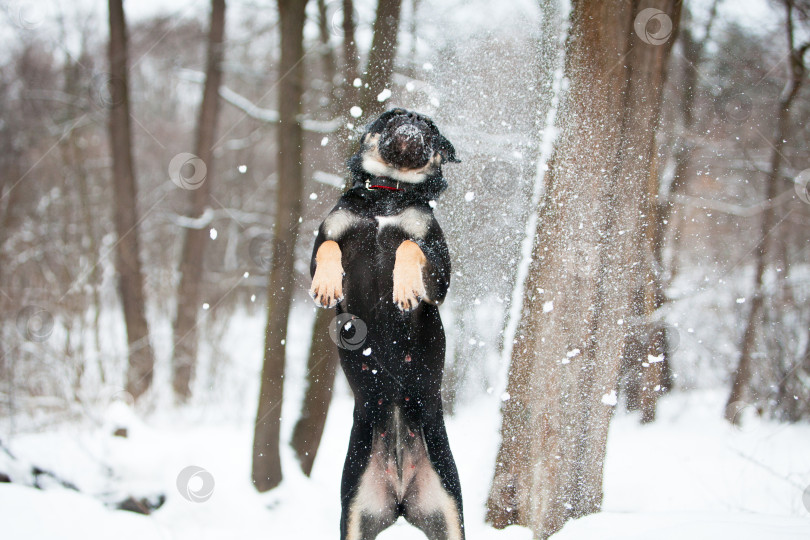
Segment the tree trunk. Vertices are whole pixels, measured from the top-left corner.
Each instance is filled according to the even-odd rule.
[[[737,414],[745,407],[745,401],[749,399],[748,390],[753,374],[752,356],[764,300],[763,293],[763,280],[768,261],[768,252],[770,245],[770,236],[775,222],[775,206],[767,203],[762,215],[760,235],[755,254],[754,290],[742,340],[738,365],[734,372],[731,390],[725,409],[725,419],[734,424],[739,424],[741,415]],[[798,48],[794,46],[793,30],[792,4],[791,0],[785,0],[786,10],[786,26],[789,48],[788,81],[780,97],[776,129],[771,144],[772,151],[766,183],[765,202],[772,201],[778,193],[782,162],[782,148],[790,130],[790,108],[803,83],[806,70],[804,62],[804,55],[810,46],[810,41]]]
[[[303,40],[306,0],[278,0],[281,31],[281,52],[279,89],[278,166],[277,200],[271,264],[268,283],[268,313],[261,387],[254,434],[252,475],[255,486],[262,493],[281,483],[282,475],[279,451],[281,403],[282,405],[287,325],[292,298],[294,279],[294,247],[297,239],[302,206],[302,131],[298,119],[303,91],[302,77]]]
[[[665,22],[676,28],[681,14],[678,0],[642,2],[592,2],[573,0],[565,71],[570,85],[560,112],[562,120],[554,156],[545,177],[546,193],[540,211],[521,318],[512,355],[502,429],[502,438],[486,517],[497,529],[515,523],[530,527],[537,538],[546,538],[561,528],[566,520],[598,511],[602,500],[602,475],[608,426],[615,402],[615,392],[637,269],[635,251],[644,220],[639,210],[645,202],[666,64],[673,36],[654,45],[662,27],[640,28],[642,38],[633,33],[634,21],[644,7],[663,10]]]
[[[342,4],[343,14],[342,28],[343,34],[343,69],[345,81],[344,87],[345,89],[344,99],[349,101],[354,94],[353,80],[357,77],[358,58],[355,37],[354,5],[352,0],[343,0]]]
[[[337,70],[334,51],[331,42],[328,7],[325,0],[317,0],[318,14],[318,23],[321,61],[322,77],[329,90],[328,96],[329,100],[327,107],[332,113],[335,108],[336,91],[339,87],[336,84],[335,78]]]
[[[198,342],[197,321],[200,304],[204,254],[209,232],[204,228],[185,228],[183,248],[179,269],[180,277],[177,298],[177,312],[174,324],[173,385],[176,400],[183,402],[191,396],[191,385],[197,361]],[[214,164],[213,148],[219,105],[218,93],[222,77],[223,40],[225,21],[225,0],[212,0],[205,85],[198,120],[195,152],[206,168],[207,175],[189,191],[189,218],[199,218],[209,204]]]
[[[373,30],[373,37],[367,65],[366,74],[363,78],[364,85],[360,93],[360,106],[362,110],[362,118],[366,121],[371,121],[386,109],[385,103],[378,100],[377,96],[386,88],[390,87],[397,48],[398,32],[401,8],[401,0],[379,0]]]
[[[328,324],[334,316],[333,310],[319,310],[314,326],[309,356],[307,378],[307,388],[302,407],[301,416],[294,429],[291,444],[299,459],[303,471],[307,476],[311,472],[320,442],[331,402],[332,388],[335,378],[337,359],[337,348],[328,338]],[[396,30],[392,38],[388,33],[392,30],[388,25],[375,25],[375,34],[372,42],[380,42],[389,51],[377,51],[377,55],[393,59],[396,47]],[[382,81],[383,88],[390,83],[391,71],[386,75],[380,72],[387,62],[370,62],[366,71],[368,80]],[[343,160],[351,155],[351,146],[347,132],[343,132],[339,138],[339,158]],[[351,19],[352,11],[351,1],[344,4],[344,45],[353,39],[346,29],[347,25],[353,34],[353,23],[347,23],[346,18]],[[384,39],[376,35],[378,31],[387,35]],[[353,102],[347,101],[344,110],[349,108]],[[388,2],[381,0],[381,5]],[[343,115],[349,111],[343,110]]]
[[[338,361],[336,346],[329,337],[329,325],[335,315],[333,310],[319,309],[316,315],[307,368],[307,386],[303,401],[301,415],[293,431],[291,444],[300,462],[301,468],[305,475],[309,476],[312,470],[324,429],[328,411],[330,406]]]
[[[116,246],[116,266],[119,276],[119,289],[123,305],[127,334],[129,358],[126,389],[136,401],[144,394],[151,384],[154,362],[145,312],[143,277],[139,253],[137,194],[133,162],[128,89],[127,43],[126,26],[122,0],[109,0],[109,18],[110,32],[109,51],[111,100],[109,114],[109,129],[113,168],[113,181],[115,204],[115,223],[118,239]]]
[[[673,196],[686,192],[694,144],[691,139],[695,134],[696,126],[694,111],[694,104],[699,82],[699,70],[702,66],[705,47],[710,38],[720,0],[713,0],[701,40],[697,42],[690,28],[682,27],[679,37],[685,61],[682,84],[681,102],[683,135],[675,155],[675,172],[666,198],[655,197],[660,193],[658,182],[651,184],[651,202],[649,210],[654,225],[651,239],[653,266],[651,274],[653,299],[652,311],[648,311],[647,316],[663,307],[668,301],[665,294],[665,276],[671,281],[674,277],[680,242],[680,230],[676,228],[673,235],[672,256],[669,272],[665,272],[664,249],[666,245],[668,230],[672,222]],[[663,355],[663,360],[645,373],[654,377],[652,393],[644,397],[643,419],[650,421],[654,418],[658,397],[672,388],[671,363],[672,350],[670,337],[665,325],[659,325],[652,334],[652,340],[649,344],[653,356]],[[660,383],[660,392],[655,392],[654,386]]]

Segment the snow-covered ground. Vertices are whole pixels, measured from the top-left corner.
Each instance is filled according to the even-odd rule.
[[[45,433],[18,435],[7,443],[18,457],[50,470],[79,486],[81,494],[55,486],[44,491],[13,484],[0,484],[0,517],[4,539],[120,539],[331,538],[337,537],[340,474],[350,426],[351,401],[344,388],[340,388],[330,415],[322,445],[311,479],[300,474],[289,451],[284,456],[286,477],[280,488],[258,495],[250,484],[251,423],[194,423],[181,412],[163,415],[144,425],[121,403],[110,408],[106,424],[100,428],[67,425]],[[569,523],[553,538],[561,540],[621,538],[626,539],[797,539],[810,538],[810,511],[801,500],[810,480],[810,426],[778,424],[747,416],[743,429],[731,427],[721,419],[723,393],[704,391],[671,395],[662,400],[658,422],[641,427],[636,416],[619,413],[611,427],[606,463],[604,512]],[[499,532],[483,524],[484,506],[498,442],[498,400],[490,398],[465,407],[447,424],[463,483],[468,539],[531,539],[529,530],[515,526]],[[177,487],[179,472],[192,464],[207,470],[214,481],[210,499],[198,503],[185,499]],[[168,496],[165,505],[148,517],[109,508],[101,501],[116,501],[128,494],[146,495],[160,492]],[[423,537],[402,520],[378,537],[387,540]],[[191,494],[207,491],[201,474],[189,481]],[[110,430],[119,424],[128,426],[129,438],[113,437]]]

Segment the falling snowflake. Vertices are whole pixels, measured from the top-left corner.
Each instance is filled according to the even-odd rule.
[[[608,394],[604,394],[601,399],[602,403],[609,406],[614,406],[618,403],[617,394],[615,389]]]

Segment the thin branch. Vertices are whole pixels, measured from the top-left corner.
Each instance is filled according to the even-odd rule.
[[[679,194],[675,194],[672,198],[673,202],[686,206],[707,209],[747,218],[756,216],[766,210],[780,205],[794,198],[796,189],[792,188],[780,194],[771,200],[762,202],[749,206],[743,206],[716,200],[695,197]]]
[[[804,489],[804,487],[788,477],[783,476],[783,475],[769,466],[738,450],[734,452],[740,457],[759,467],[770,474],[774,477],[783,481],[800,490]]]
[[[174,224],[180,227],[191,229],[202,229],[211,225],[215,220],[222,219],[232,219],[242,223],[264,223],[268,222],[268,216],[264,214],[248,212],[232,208],[223,208],[213,209],[209,207],[197,218],[193,218],[173,213],[166,213],[169,219]]]
[[[267,124],[279,124],[279,114],[277,110],[262,108],[252,102],[247,98],[223,85],[219,88],[219,96],[227,103],[243,112],[251,118]],[[309,118],[301,114],[299,120],[304,131],[327,134],[336,132],[342,124],[342,118],[338,117],[331,120],[322,121]],[[181,79],[198,84],[202,84],[204,80],[204,74],[195,70],[182,69],[177,72]]]

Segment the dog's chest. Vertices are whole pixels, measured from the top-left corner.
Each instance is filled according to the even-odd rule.
[[[374,216],[377,223],[377,229],[378,233],[383,231],[387,227],[395,227],[402,230],[411,237],[419,239],[424,239],[426,235],[431,221],[431,217],[428,213],[416,208],[408,208],[400,213],[392,215],[386,215]]]
[[[344,208],[335,211],[328,216],[324,223],[324,230],[327,239],[339,240],[345,237],[353,228],[372,229],[377,236],[389,228],[398,228],[414,239],[424,239],[428,232],[433,216],[428,212],[419,208],[409,207],[398,213],[377,215],[370,213],[363,215]]]

